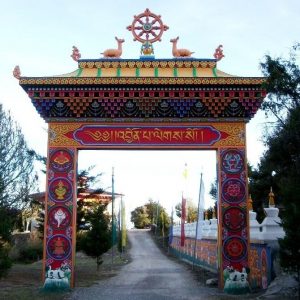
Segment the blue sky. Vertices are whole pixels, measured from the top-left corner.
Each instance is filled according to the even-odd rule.
[[[22,128],[29,146],[46,156],[47,144],[47,125],[38,115],[25,93],[11,73],[15,65],[20,65],[22,76],[48,76],[70,72],[76,69],[77,65],[70,57],[73,44],[79,48],[83,58],[100,58],[100,53],[107,48],[114,48],[116,44],[114,37],[124,38],[123,51],[123,58],[138,58],[140,45],[133,41],[132,34],[125,29],[133,21],[133,15],[141,13],[147,8],[162,16],[162,21],[171,28],[163,34],[162,42],[154,43],[156,58],[171,58],[171,46],[170,39],[179,36],[178,46],[195,51],[194,58],[212,58],[215,48],[223,43],[225,58],[217,64],[219,69],[228,73],[241,76],[260,76],[259,63],[265,54],[278,55],[286,55],[293,44],[299,39],[300,27],[299,17],[300,11],[300,2],[289,0],[283,1],[257,0],[247,1],[243,0],[211,1],[191,0],[179,1],[161,0],[145,1],[129,0],[102,1],[54,0],[49,1],[25,0],[2,1],[0,12],[0,36],[1,40],[0,53],[0,101]],[[95,154],[85,153],[80,154],[80,168],[95,162],[99,171],[104,173],[102,185],[109,186],[111,165],[115,165],[117,191],[122,190],[128,201],[129,210],[147,201],[151,197],[162,202],[168,208],[180,199],[179,190],[172,192],[179,184],[176,180],[181,176],[184,162],[188,161],[190,172],[191,197],[197,200],[198,180],[201,167],[206,175],[206,190],[214,175],[215,165],[214,154],[203,154],[203,152],[191,152],[176,154],[166,154],[139,152],[137,153],[100,151]],[[265,120],[263,112],[258,114],[247,126],[248,157],[251,164],[256,164],[264,148],[260,141]]]

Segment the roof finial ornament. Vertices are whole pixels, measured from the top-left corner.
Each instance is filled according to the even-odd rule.
[[[216,212],[214,207],[213,206],[212,218],[215,219],[216,219]]]
[[[21,76],[20,67],[17,65],[16,65],[13,71],[13,76],[17,79],[19,80]]]
[[[205,213],[205,220],[208,220],[208,210],[206,210]]]
[[[154,50],[152,44],[157,41],[161,41],[162,33],[170,28],[163,23],[160,15],[153,14],[148,8],[142,13],[134,16],[134,19],[131,25],[127,26],[127,29],[133,33],[134,41],[138,41],[142,43],[141,52],[144,56],[149,57],[154,54]]]
[[[253,211],[253,201],[251,195],[252,194],[249,194],[248,203],[248,207],[249,211]]]
[[[126,42],[125,41],[124,39],[118,39],[116,36],[115,38],[118,44],[118,48],[116,49],[108,49],[106,50],[102,53],[104,58],[120,58],[122,54],[122,43]]]
[[[219,61],[224,57],[226,56],[223,54],[223,45],[219,45],[215,50],[215,51],[214,55],[213,55],[216,60]]]
[[[72,54],[69,56],[71,56],[73,60],[77,62],[81,57],[81,55],[79,49],[75,46],[73,46]]]
[[[274,196],[275,196],[272,190],[272,187],[270,187],[270,191],[268,197],[269,195],[269,208],[274,208],[275,206]]]
[[[173,43],[172,49],[172,53],[174,57],[191,57],[191,56],[194,52],[189,51],[191,50],[185,49],[178,49],[177,46],[177,42],[179,39],[179,37],[173,39],[171,39],[170,42]]]

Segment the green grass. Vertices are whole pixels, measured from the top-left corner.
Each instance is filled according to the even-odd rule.
[[[28,264],[16,263],[10,270],[7,277],[0,279],[0,299],[11,300],[38,300],[42,299],[49,300],[61,300],[70,298],[71,291],[57,292],[44,292],[42,289],[42,260],[34,263]],[[97,272],[96,260],[81,253],[76,254],[75,273],[75,287],[88,287],[99,281],[116,275],[121,267],[130,261],[127,254],[121,256],[115,251],[114,262],[112,266],[111,252],[105,253],[103,256],[103,262],[98,271]]]

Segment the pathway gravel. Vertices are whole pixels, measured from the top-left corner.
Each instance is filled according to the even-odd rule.
[[[130,255],[133,261],[122,268],[117,276],[101,281],[97,284],[87,288],[76,288],[72,294],[71,299],[87,299],[134,300],[152,300],[203,299],[219,299],[217,289],[207,287],[200,283],[186,266],[171,259],[164,255],[156,245],[152,239],[149,232],[142,230],[132,230],[127,233],[131,243]]]

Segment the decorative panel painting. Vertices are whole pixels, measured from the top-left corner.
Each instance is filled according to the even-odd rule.
[[[220,278],[224,283],[226,292],[231,293],[240,293],[249,290],[247,279],[245,279],[243,283],[238,286],[235,282],[230,280],[230,273],[237,272],[243,272],[245,278],[250,271],[248,262],[249,248],[249,234],[247,204],[247,178],[245,156],[245,149],[241,148],[221,148],[219,151],[219,170],[220,174],[219,178],[220,194],[218,209],[219,215],[219,242],[221,263],[220,268]]]
[[[76,193],[75,189],[76,181],[76,150],[68,148],[51,148],[50,146],[48,160],[48,171],[47,175],[48,185],[45,222],[45,239],[44,252],[45,270],[44,268],[45,280],[44,285],[45,289],[65,289],[71,287],[74,273],[74,266],[76,223]]]

